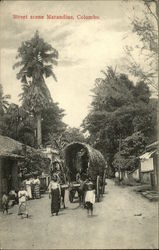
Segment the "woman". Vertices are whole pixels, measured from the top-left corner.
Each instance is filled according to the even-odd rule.
[[[33,182],[34,188],[34,198],[37,199],[41,198],[40,193],[40,181],[36,175],[35,178]]]
[[[18,215],[21,215],[21,218],[23,218],[24,213],[28,219],[27,203],[27,198],[28,194],[23,185],[22,185],[19,192],[18,191],[19,205]]]
[[[31,199],[32,199],[32,195],[31,186],[31,180],[28,178],[30,177],[28,177],[25,183],[26,187],[26,190],[28,194],[28,198]]]
[[[61,192],[60,185],[57,181],[58,179],[56,175],[53,175],[52,179],[49,185],[49,198],[51,198],[51,212],[52,216],[53,216],[55,212],[57,217],[60,207]]]

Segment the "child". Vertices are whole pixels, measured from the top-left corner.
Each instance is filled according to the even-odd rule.
[[[7,195],[5,192],[2,197],[2,201],[3,215],[6,210],[7,215],[8,213],[8,204],[9,200]]]
[[[90,181],[86,183],[87,189],[85,196],[85,204],[87,209],[87,213],[89,216],[89,211],[91,211],[91,215],[93,215],[93,205],[95,202],[95,191],[93,183],[89,180]]]
[[[21,215],[21,218],[23,218],[23,214],[24,216],[25,214],[28,219],[27,203],[27,198],[28,194],[26,190],[25,190],[23,185],[22,185],[19,192],[18,191],[19,205],[18,215]]]

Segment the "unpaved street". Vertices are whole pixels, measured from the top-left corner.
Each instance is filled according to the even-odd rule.
[[[52,248],[56,249],[61,248],[66,249],[93,248],[97,249],[102,248],[108,249],[115,248],[130,249],[134,248],[153,249],[157,249],[158,247],[157,237],[158,227],[157,229],[158,219],[158,206],[157,202],[152,203],[144,198],[132,191],[133,187],[121,187],[115,186],[113,180],[108,180],[108,184],[106,187],[106,194],[105,194],[102,202],[95,204],[93,217],[88,217],[85,209],[79,207],[77,202],[70,204],[66,196],[66,203],[67,209],[61,210],[59,216],[50,217],[50,201],[47,194],[39,200],[29,201],[29,210],[31,215],[29,219],[22,219],[17,216],[17,206],[9,210],[10,214],[7,216],[0,213],[0,229],[1,249],[6,248],[17,249],[47,249]]]

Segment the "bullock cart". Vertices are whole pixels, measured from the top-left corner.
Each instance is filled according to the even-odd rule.
[[[83,182],[88,178],[90,178],[94,185],[96,193],[96,199],[99,203],[101,195],[104,194],[106,182],[105,183],[106,173],[106,163],[102,154],[97,150],[93,148],[89,145],[84,143],[76,142],[74,142],[69,144],[65,147],[64,154],[64,160],[65,166],[67,173],[67,179],[69,183],[69,198],[70,202],[73,202],[75,195],[76,191],[78,192],[81,185],[77,179],[78,174],[79,175]]]

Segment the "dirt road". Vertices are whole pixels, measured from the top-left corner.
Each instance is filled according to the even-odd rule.
[[[68,200],[68,192],[66,195],[66,203],[67,209],[61,210],[59,216],[55,216],[51,217],[50,212],[50,201],[47,194],[39,200],[29,201],[30,219],[22,219],[17,216],[17,206],[11,209],[10,210],[10,214],[6,216],[0,213],[0,229],[1,249],[5,248],[18,249],[56,249],[60,248],[67,249],[80,249],[84,248],[105,249],[132,249],[136,248],[149,249],[158,249],[158,204],[155,202],[153,203],[149,201],[132,191],[132,187],[126,187],[124,188],[115,186],[113,180],[108,180],[108,184],[106,188],[106,193],[103,198],[103,201],[95,204],[93,217],[88,217],[85,209],[79,207],[77,202],[71,204]]]

